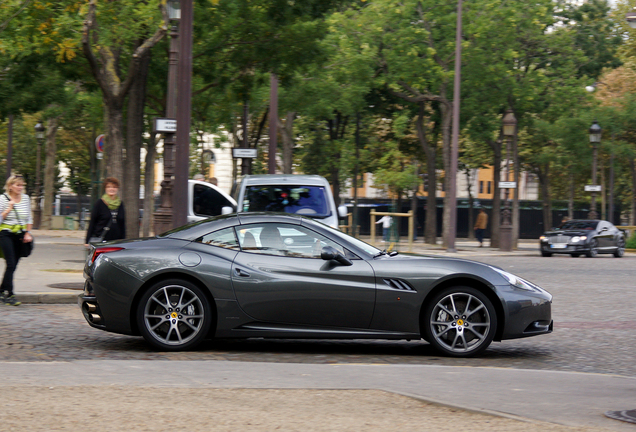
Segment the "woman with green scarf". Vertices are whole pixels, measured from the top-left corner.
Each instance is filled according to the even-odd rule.
[[[113,177],[109,177],[104,180],[104,194],[101,199],[96,202],[92,210],[90,222],[86,237],[85,245],[88,246],[89,243],[102,242],[126,238],[125,227],[125,215],[124,206],[118,194],[119,190],[119,181]]]

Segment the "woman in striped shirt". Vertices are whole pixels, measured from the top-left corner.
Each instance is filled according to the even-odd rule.
[[[23,177],[18,175],[13,175],[6,181],[4,194],[0,195],[0,245],[6,261],[6,267],[0,290],[0,296],[3,304],[17,306],[22,304],[16,300],[13,291],[13,276],[20,258],[21,250],[21,242],[27,243],[33,241],[30,231],[32,226],[32,218],[29,197],[23,193],[25,185]]]

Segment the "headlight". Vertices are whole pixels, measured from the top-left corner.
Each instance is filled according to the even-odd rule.
[[[575,236],[571,238],[571,242],[574,243],[576,243],[581,242],[586,240],[588,238],[585,236]]]
[[[541,292],[545,292],[543,289],[517,276],[495,267],[489,266],[490,268],[494,270],[500,274],[512,285],[518,288],[529,291]]]
[[[543,235],[539,237],[540,241],[545,241],[547,240],[546,236]]]

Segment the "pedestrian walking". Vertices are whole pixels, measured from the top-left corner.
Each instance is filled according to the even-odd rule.
[[[376,224],[378,224],[382,223],[383,231],[383,242],[389,242],[390,228],[392,224],[392,217],[386,215],[376,222]]]
[[[14,294],[13,278],[18,262],[24,255],[24,243],[33,243],[33,238],[30,232],[33,223],[30,202],[28,195],[23,193],[25,185],[23,177],[19,175],[11,175],[5,183],[5,193],[0,196],[0,246],[6,262],[6,266],[0,290],[0,300],[6,305],[20,306],[21,302],[17,301]]]
[[[483,242],[484,236],[488,221],[488,216],[483,208],[481,208],[478,215],[474,228],[476,237],[479,242],[479,247],[483,247]]]
[[[100,200],[96,202],[92,210],[89,227],[86,235],[85,246],[88,247],[89,243],[99,243],[112,240],[123,239],[126,237],[125,226],[125,216],[124,205],[118,194],[120,186],[119,181],[113,177],[109,177],[104,180],[104,193]]]

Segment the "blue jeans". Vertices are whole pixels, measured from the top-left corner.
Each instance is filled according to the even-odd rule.
[[[20,236],[7,230],[0,231],[0,246],[2,249],[6,263],[6,267],[0,288],[2,292],[7,291],[9,296],[13,295],[13,276],[20,258],[21,244],[22,240]]]
[[[390,235],[390,228],[383,228],[383,237],[386,242],[390,241],[389,240]]]
[[[475,232],[477,239],[481,245],[483,243],[484,237],[485,229],[476,229]]]

